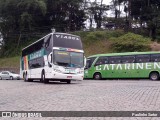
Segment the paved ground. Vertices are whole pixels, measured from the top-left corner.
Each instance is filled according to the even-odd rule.
[[[39,82],[24,82],[21,80],[0,80],[0,111],[160,111],[160,81],[140,80],[103,80],[99,81],[91,80],[85,80],[81,82],[69,84],[64,83],[54,82],[48,84],[44,84]],[[107,120],[159,120],[160,118],[144,118],[139,117],[125,118],[112,118],[114,117],[106,118],[98,118],[92,117],[94,118],[46,118],[50,120],[55,119],[63,119],[68,120],[73,119],[78,120],[89,119],[94,120],[98,119]]]

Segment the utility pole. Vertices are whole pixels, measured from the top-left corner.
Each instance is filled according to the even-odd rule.
[[[131,0],[128,0],[128,11],[129,15],[128,13],[129,22],[128,20],[129,24],[129,29],[131,29],[131,24],[132,20],[131,15]]]

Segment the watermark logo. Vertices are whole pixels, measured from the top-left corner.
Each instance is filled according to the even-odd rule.
[[[12,117],[11,114],[11,112],[2,112],[2,117]]]

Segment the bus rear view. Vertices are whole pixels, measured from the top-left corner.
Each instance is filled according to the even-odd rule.
[[[50,79],[51,80],[58,81],[70,83],[72,79],[73,80],[79,80],[79,81],[83,80],[84,74],[84,53],[82,45],[81,39],[79,36],[63,33],[58,33],[54,32],[56,33],[51,33],[33,43],[22,50],[21,67],[21,75],[24,79],[24,81],[32,81],[37,79],[44,83],[48,83]]]

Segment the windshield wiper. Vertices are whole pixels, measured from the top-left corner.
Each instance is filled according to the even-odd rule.
[[[68,67],[77,67],[81,68],[81,65],[72,63],[68,63],[60,62],[56,62],[58,65]]]
[[[60,62],[56,62],[57,64],[61,66],[65,66],[65,67],[69,65],[69,63]]]
[[[72,62],[71,66],[74,67],[81,67],[81,65],[77,64],[73,64]]]

